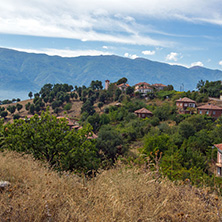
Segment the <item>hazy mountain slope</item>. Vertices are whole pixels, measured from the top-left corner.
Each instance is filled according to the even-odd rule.
[[[68,83],[74,85],[84,85],[88,86],[92,80],[100,80],[104,82],[105,79],[109,79],[112,83],[122,77],[127,77],[131,86],[138,82],[143,81],[150,83],[155,83],[172,84],[178,90],[183,83],[185,90],[194,89],[197,83],[200,79],[213,81],[214,80],[222,79],[222,72],[218,70],[212,70],[201,67],[194,67],[189,69],[181,66],[173,66],[163,63],[150,61],[150,60],[139,58],[134,60],[117,56],[84,56],[72,58],[65,58],[57,56],[50,56],[42,54],[26,53],[8,49],[0,48],[0,89],[5,90],[38,90],[46,83]]]

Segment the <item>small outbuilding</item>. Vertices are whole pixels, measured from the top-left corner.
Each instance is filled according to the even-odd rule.
[[[142,108],[133,112],[140,118],[152,117],[153,115],[153,113],[145,108]]]

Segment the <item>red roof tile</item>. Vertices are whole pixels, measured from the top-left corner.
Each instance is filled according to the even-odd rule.
[[[160,87],[168,87],[166,85],[162,84],[154,84],[151,86]]]
[[[204,105],[203,105],[199,107],[197,107],[197,109],[201,109],[206,110],[204,109],[209,110],[222,110],[222,107],[217,106],[212,104],[206,104]]]
[[[135,86],[139,86],[144,85],[148,86],[151,85],[145,82],[140,82],[136,84],[135,85]]]
[[[117,86],[120,87],[124,86],[129,87],[131,85],[123,83]]]
[[[135,111],[135,113],[141,113],[141,114],[143,113],[148,114],[146,113],[151,114],[153,113],[145,108],[141,108],[141,109]]]
[[[154,89],[152,88],[147,85],[143,85],[145,86],[140,86],[139,89]]]
[[[214,144],[215,147],[221,151],[222,151],[222,144]]]
[[[188,98],[189,97],[186,97],[182,98],[178,99],[180,100],[176,100],[176,102],[188,102],[197,103],[195,101]]]

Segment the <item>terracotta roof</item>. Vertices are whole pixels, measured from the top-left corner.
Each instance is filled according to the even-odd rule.
[[[222,144],[214,144],[215,147],[222,152]]]
[[[203,105],[199,107],[197,107],[197,109],[201,109],[212,110],[222,110],[222,107],[217,106],[212,104],[206,104],[204,105]]]
[[[195,101],[188,98],[189,97],[186,97],[182,98],[178,99],[180,100],[176,100],[176,102],[188,102],[197,103]]]
[[[148,114],[146,113],[151,114],[153,113],[145,108],[141,108],[141,109],[135,111],[135,113],[143,113]]]
[[[140,82],[134,85],[137,86],[144,85],[148,86],[151,85],[145,82]]]
[[[131,85],[123,83],[119,85],[116,86],[120,87],[124,86],[129,87]]]
[[[162,84],[154,84],[151,86],[162,87],[168,87],[166,85]]]
[[[141,86],[137,89],[154,89],[152,88],[147,85],[143,85],[145,86]]]

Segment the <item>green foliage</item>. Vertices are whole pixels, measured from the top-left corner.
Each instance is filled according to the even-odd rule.
[[[7,109],[12,115],[16,110],[16,106],[12,105],[14,106],[9,105],[7,108]]]
[[[23,107],[23,105],[22,105],[18,103],[17,102],[16,107],[17,111],[19,112]]]
[[[175,147],[176,147],[169,135],[165,134],[159,134],[161,135],[156,134],[152,136],[149,135],[145,136],[144,146],[142,150],[140,151],[144,154],[149,155],[152,153],[159,152],[163,152],[171,149]]]
[[[104,103],[103,102],[99,102],[98,105],[98,107],[101,111],[102,106],[103,108]]]
[[[64,110],[68,111],[72,108],[72,104],[70,103],[68,103],[64,106]]]
[[[172,115],[176,113],[176,107],[168,105],[170,104],[168,103],[164,103],[163,105],[156,108],[153,112],[154,116],[158,117],[160,120],[161,121],[167,120],[171,118]]]
[[[129,80],[125,77],[124,77],[120,79],[115,83],[118,85],[123,84],[121,83],[125,83]]]
[[[36,115],[28,120],[15,120],[13,124],[8,123],[4,128],[3,134],[4,138],[4,149],[17,150],[15,151],[21,152],[32,153],[35,158],[46,161],[55,168],[61,170],[68,170],[87,173],[90,170],[97,169],[99,164],[98,153],[94,142],[86,138],[91,135],[91,128],[88,126],[84,127],[77,132],[75,131],[70,131],[66,121],[66,119],[58,119],[48,113],[43,112],[40,118]]]
[[[30,100],[33,96],[33,93],[30,91],[28,95],[29,98],[30,96]]]
[[[6,111],[2,111],[1,113],[1,117],[6,118],[6,117],[8,114],[8,112]]]
[[[197,85],[197,87],[201,93],[204,93],[211,97],[218,97],[220,96],[220,92],[222,89],[221,81],[213,81],[211,82],[207,81],[205,82],[201,80]]]
[[[117,158],[118,155],[123,154],[126,152],[126,147],[124,146],[124,142],[122,136],[110,126],[103,126],[100,130],[98,135],[97,144],[97,148],[103,152],[104,157],[102,158],[110,160],[111,160],[113,164]]]

